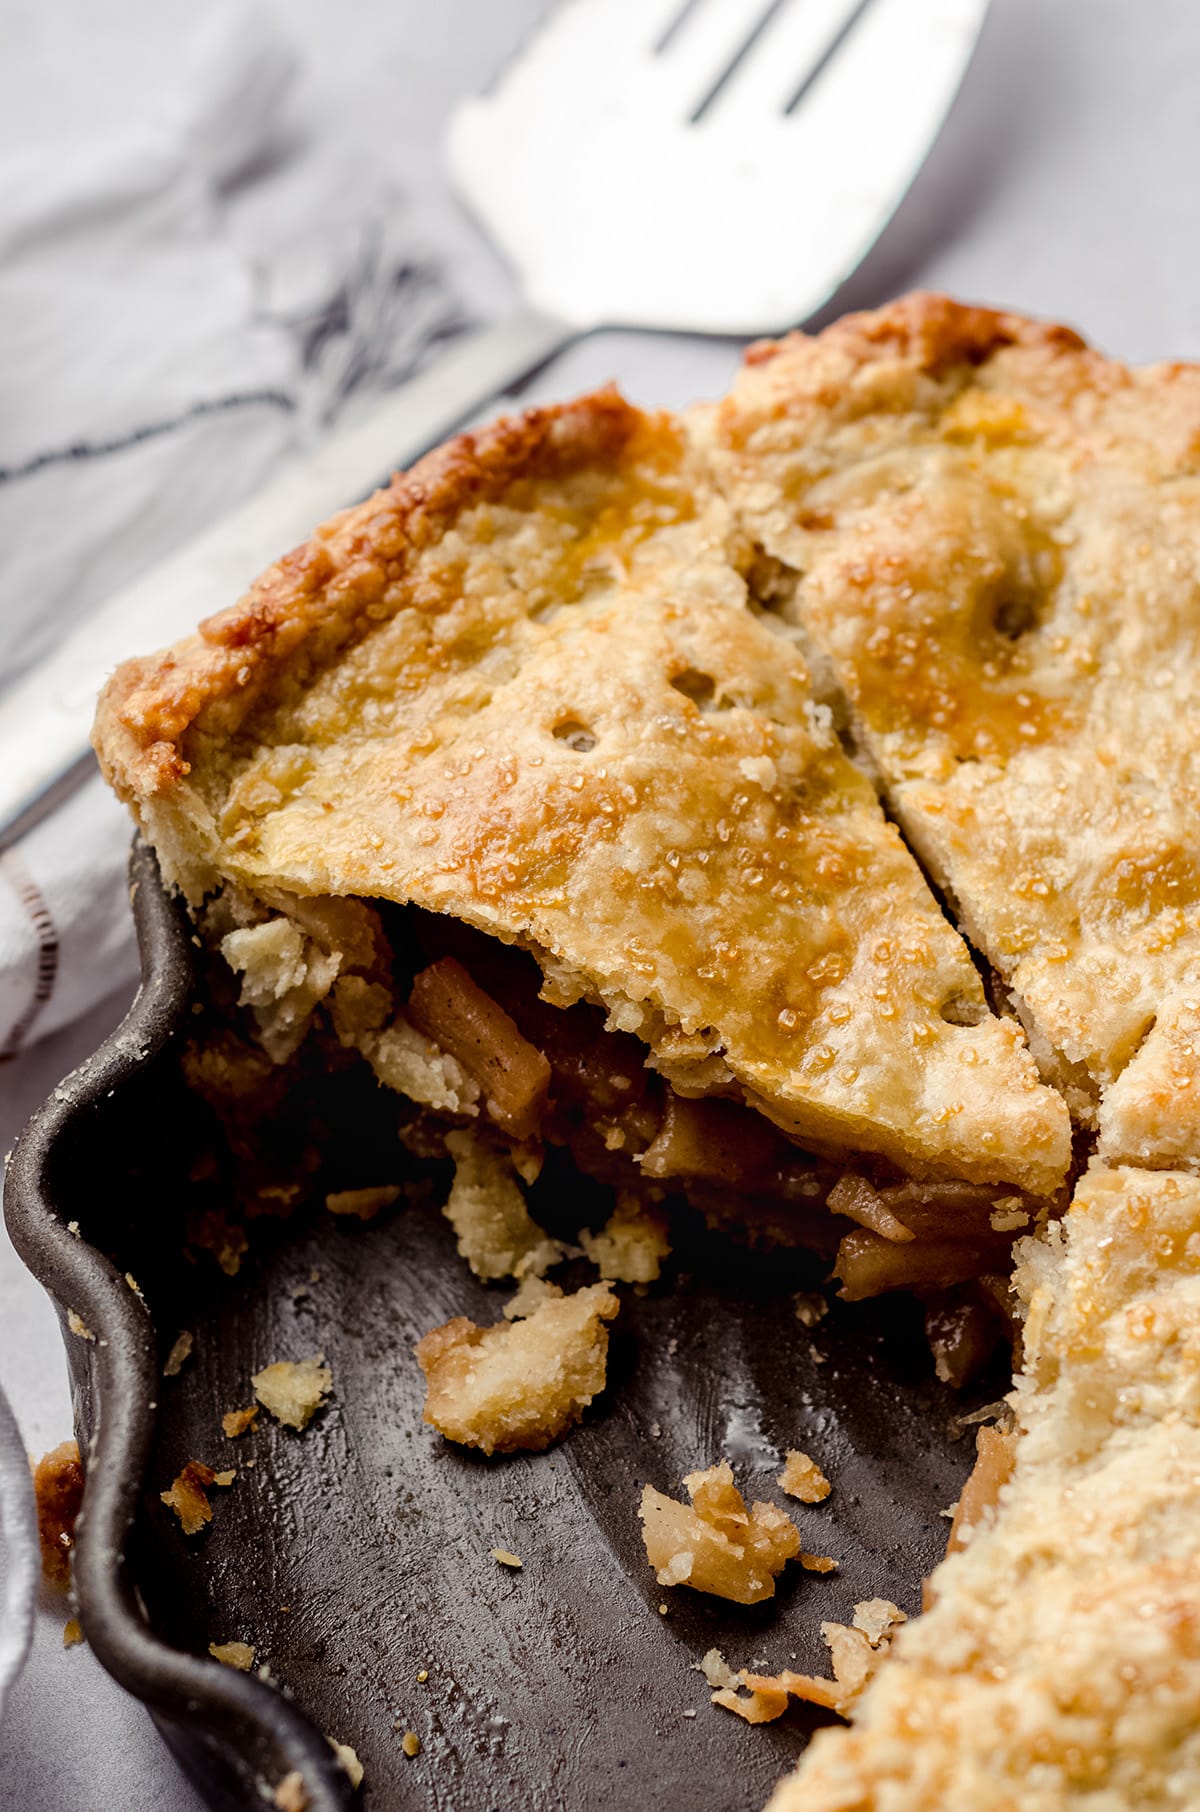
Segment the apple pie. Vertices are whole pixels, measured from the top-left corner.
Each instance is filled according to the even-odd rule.
[[[1200,1164],[1200,744],[1200,368],[1125,370],[1062,329],[933,297],[916,298],[751,352],[729,398],[681,419],[638,411],[609,390],[462,436],[317,532],[176,648],[122,665],[101,698],[95,746],[237,998],[236,1024],[189,1051],[189,1079],[229,1105],[249,1152],[257,1108],[304,1053],[370,1070],[403,1106],[405,1141],[453,1166],[446,1215],[475,1274],[518,1283],[502,1323],[451,1322],[421,1342],[437,1427],[488,1452],[539,1445],[570,1425],[602,1387],[612,1283],[652,1281],[666,1253],[669,1198],[825,1253],[849,1300],[906,1287],[925,1299],[940,1376],[961,1384],[1012,1312],[1013,1240],[1025,1323],[1015,1442],[987,1430],[929,1614],[901,1632],[851,1731],[822,1735],[777,1806],[843,1812],[1193,1805],[1200,1796],[1196,1569]],[[570,1297],[545,1277],[565,1250],[532,1216],[528,1195],[551,1148],[610,1193],[612,1218],[583,1244],[603,1281]],[[335,1194],[339,1212],[377,1213],[375,1189]],[[245,1236],[223,1231],[217,1256],[232,1269]],[[555,1329],[576,1329],[568,1367]]]

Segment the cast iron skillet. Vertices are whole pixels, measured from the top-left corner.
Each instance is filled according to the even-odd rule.
[[[164,896],[152,850],[137,841],[130,857],[130,891],[143,965],[142,983],[124,1022],[98,1050],[65,1080],[28,1124],[10,1157],[4,1191],[6,1222],[18,1253],[53,1298],[65,1339],[77,1437],[87,1464],[86,1492],[73,1561],[73,1583],[85,1636],[110,1674],[148,1706],[166,1740],[216,1809],[263,1806],[263,1794],[294,1769],[302,1773],[313,1812],[337,1812],[353,1803],[347,1780],[319,1735],[291,1703],[263,1682],[169,1646],[141,1613],[139,1576],[128,1551],[153,1445],[162,1379],[158,1340],[150,1314],[104,1247],[120,1226],[131,1155],[120,1142],[152,1113],[156,1072],[169,1060],[188,1006],[192,981],[188,935],[182,915]],[[73,1333],[67,1322],[72,1313],[87,1332]]]
[[[4,1201],[19,1253],[53,1296],[63,1325],[87,1485],[74,1565],[80,1619],[99,1660],[150,1709],[172,1750],[213,1808],[260,1812],[283,1775],[301,1772],[312,1812],[358,1803],[325,1738],[353,1744],[366,1769],[362,1801],[372,1809],[572,1808],[572,1812],[755,1812],[824,1714],[797,1707],[778,1723],[754,1729],[713,1706],[695,1663],[714,1645],[732,1662],[827,1672],[820,1620],[847,1621],[857,1600],[882,1594],[914,1613],[973,1454],[956,1418],[1005,1386],[994,1374],[964,1403],[935,1382],[913,1303],[840,1305],[811,1332],[795,1316],[792,1295],[821,1281],[812,1257],[683,1232],[663,1282],[642,1293],[623,1288],[605,1395],[555,1451],[488,1460],[444,1443],[420,1421],[424,1387],[410,1350],[421,1332],[454,1314],[495,1321],[504,1296],[470,1277],[431,1191],[364,1227],[318,1211],[258,1231],[236,1278],[182,1250],[181,1230],[207,1130],[177,1072],[198,979],[189,923],[160,886],[152,852],[135,844],[130,870],[144,981],[126,1022],[35,1114],[11,1158]],[[674,1492],[683,1473],[726,1455],[745,1494],[787,1504],[809,1550],[837,1558],[839,1572],[819,1577],[790,1566],[773,1601],[749,1609],[655,1584],[641,1545],[635,1507],[644,1481]],[[220,1414],[251,1402],[249,1375],[267,1362],[323,1352],[334,1370],[334,1397],[302,1436],[267,1423],[230,1442]],[[158,1496],[189,1458],[239,1470],[203,1534],[188,1540]],[[399,1180],[399,1146],[345,1124],[346,1186]],[[835,1482],[826,1505],[807,1507],[782,1497],[775,1484],[784,1448],[812,1452]],[[209,1660],[208,1643],[249,1641],[268,1681]],[[162,1377],[162,1360],[182,1328],[194,1334],[194,1352],[177,1377]],[[519,1554],[519,1573],[495,1563],[493,1546]],[[420,1755],[402,1753],[403,1731],[418,1733]]]

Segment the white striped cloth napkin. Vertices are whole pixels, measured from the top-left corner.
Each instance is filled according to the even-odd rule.
[[[0,538],[7,576],[0,611],[0,688],[27,668],[96,603],[258,488],[283,456],[412,372],[464,319],[437,270],[406,242],[406,215],[388,194],[358,195],[358,213],[335,188],[307,183],[302,160],[321,161],[289,107],[296,57],[272,15],[236,0],[225,10],[207,11],[183,77],[113,139],[0,153]],[[0,858],[0,1058],[78,1018],[107,993],[130,986],[136,965],[123,875],[131,826],[96,777]],[[269,233],[238,234],[229,227],[234,210],[270,224]]]

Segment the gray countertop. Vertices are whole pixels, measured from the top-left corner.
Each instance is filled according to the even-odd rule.
[[[978,53],[942,139],[884,238],[838,300],[843,307],[872,305],[909,286],[933,287],[1067,320],[1107,349],[1135,360],[1200,355],[1200,110],[1196,103],[1200,10],[1188,0],[994,0]],[[446,195],[436,150],[441,123],[456,94],[481,82],[542,8],[534,0],[344,1],[273,0],[307,60],[301,100],[310,124],[308,149],[287,180],[343,190],[347,216],[391,187],[407,198],[415,234],[439,253],[463,302],[481,316],[500,311],[512,296],[505,275]],[[45,1602],[39,1614],[34,1652],[0,1738],[0,1803],[27,1812],[192,1812],[198,1801],[161,1745],[146,1714],[105,1676],[86,1648],[62,1650],[63,1606]],[[0,145],[57,130],[64,117],[84,136],[153,91],[177,59],[181,8],[127,0],[92,9],[75,0],[52,8],[11,0],[0,23],[0,57],[11,73]],[[615,376],[637,401],[674,404],[723,388],[737,351],[721,343],[604,332],[572,348],[539,376],[529,396],[556,397]],[[47,1303],[5,1242],[0,1247],[0,1372],[31,1448],[40,1452],[69,1433],[70,1410],[57,1326]],[[0,1135],[6,1150],[27,1113],[114,1022],[124,1004],[116,998],[74,1028],[36,1046],[3,1070]]]

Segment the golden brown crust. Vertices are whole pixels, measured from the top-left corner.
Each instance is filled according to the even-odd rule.
[[[1073,329],[1007,311],[962,304],[935,292],[912,292],[882,309],[849,314],[834,321],[820,336],[824,344],[844,349],[857,363],[884,353],[901,359],[935,376],[958,364],[978,365],[1002,347],[1018,345],[1075,351],[1085,350],[1085,343]],[[808,338],[795,332],[778,341],[759,341],[748,347],[744,361],[751,366],[766,364]]]
[[[1028,1304],[1025,1369],[1013,1397],[1020,1428],[1014,1474],[991,1521],[975,1525],[967,1544],[936,1572],[934,1608],[905,1628],[848,1730],[819,1732],[796,1774],[780,1786],[770,1812],[1001,1812],[1168,1811],[1200,1803],[1200,1303],[1200,1181],[1184,1173],[1094,1169],[1083,1178],[1063,1227],[1025,1243],[1018,1283]]]
[[[256,700],[271,667],[284,662],[308,639],[319,635],[326,660],[389,599],[389,589],[402,582],[410,556],[432,543],[460,510],[498,493],[516,478],[561,474],[587,462],[616,457],[637,427],[639,417],[612,386],[569,404],[532,410],[456,437],[360,504],[330,519],[306,542],[269,567],[238,603],[204,620],[195,636],[160,654],[125,661],[110,679],[99,700],[94,741],[103,771],[120,796],[129,801],[160,794],[187,777],[181,739],[205,710],[229,698],[245,709]]]
[[[924,296],[755,354],[725,403],[696,417],[696,429],[745,528],[799,576],[789,610],[829,662],[905,835],[954,904],[964,929],[1009,983],[1040,1060],[1083,1118],[1098,1119],[1104,1156],[1136,1163],[1200,1167],[1200,860],[1200,572],[1200,367],[1170,364],[1134,371],[1089,349],[1069,330]]]
[[[414,902],[534,950],[560,1004],[585,994],[652,1047],[655,1061],[683,1092],[739,1094],[817,1150],[872,1150],[915,1172],[1054,1189],[1068,1164],[1067,1114],[1038,1078],[1017,1026],[988,1015],[978,976],[860,772],[845,757],[791,631],[754,607],[743,572],[750,554],[673,420],[640,414],[608,392],[455,442],[409,478],[320,531],[306,552],[272,570],[243,604],[171,654],[118,673],[101,708],[96,739],[109,774],[132,802],[168,873],[195,900],[226,880],[253,892],[354,895]]]

